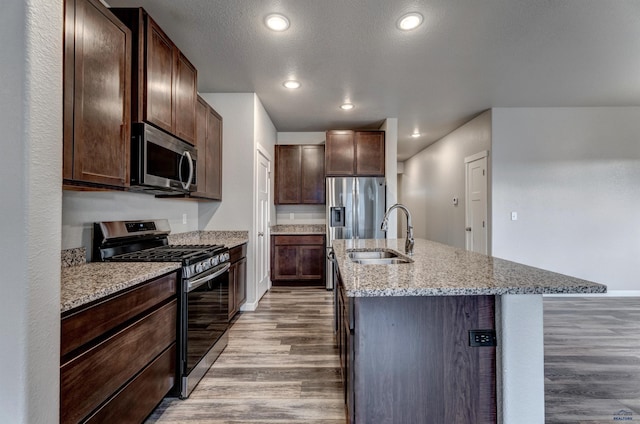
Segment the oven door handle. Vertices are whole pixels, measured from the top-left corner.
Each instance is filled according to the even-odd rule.
[[[185,292],[190,292],[210,281],[216,278],[224,273],[230,269],[230,263],[226,263],[222,268],[212,273],[200,278],[193,280],[189,280],[185,288]]]

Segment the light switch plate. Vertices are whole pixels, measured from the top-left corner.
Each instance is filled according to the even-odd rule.
[[[518,213],[514,211],[512,212],[511,213],[511,220],[514,221],[518,220]]]

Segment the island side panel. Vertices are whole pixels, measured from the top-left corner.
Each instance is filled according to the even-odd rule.
[[[354,359],[355,373],[355,423],[382,422],[410,422],[415,424],[441,422],[471,422],[479,424],[496,422],[495,382],[495,347],[469,348],[468,329],[494,329],[494,296],[441,296],[437,297],[369,297],[355,298]]]
[[[543,317],[543,295],[503,295],[497,298],[500,353],[499,364],[500,368],[500,424],[536,424],[545,422],[544,387],[544,340]]]

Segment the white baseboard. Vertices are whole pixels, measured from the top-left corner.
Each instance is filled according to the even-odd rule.
[[[256,302],[246,302],[240,307],[240,311],[255,311],[257,308],[259,301],[254,301]]]
[[[544,294],[543,297],[640,297],[640,290],[610,290],[606,293],[590,293],[586,294],[582,293],[562,294]]]

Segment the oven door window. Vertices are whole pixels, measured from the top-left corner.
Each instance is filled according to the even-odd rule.
[[[190,373],[193,368],[224,333],[228,327],[228,272],[219,277],[187,293],[187,308],[186,367],[186,374]]]

